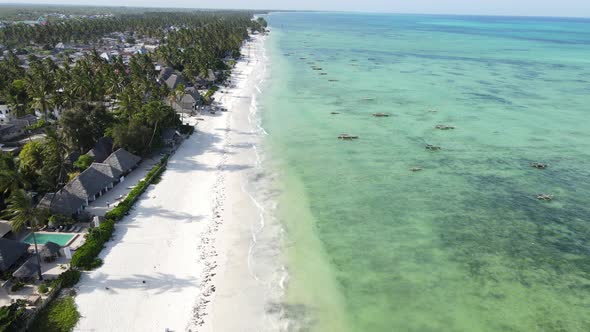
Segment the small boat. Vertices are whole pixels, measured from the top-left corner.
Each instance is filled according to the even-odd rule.
[[[334,79],[330,79],[327,81],[332,82],[338,82],[338,80]]]
[[[441,147],[440,146],[430,145],[432,144],[428,144],[424,147],[428,150],[434,151],[437,150],[441,150]]]
[[[376,117],[388,117],[391,115],[387,113],[374,113],[373,116]]]
[[[539,169],[543,169],[547,168],[547,164],[535,162],[533,163],[531,163],[531,167]]]
[[[351,140],[360,138],[357,136],[355,136],[347,134],[342,134],[338,136],[338,139],[347,140]]]
[[[320,73],[321,76],[329,75],[327,73]]]
[[[436,125],[435,128],[441,130],[451,130],[456,128],[452,126],[442,125],[444,124],[442,124],[438,124],[440,125]]]
[[[341,113],[337,112],[331,112],[330,114],[334,115],[339,114]]]
[[[549,194],[537,194],[536,197],[539,200],[547,201],[551,201],[552,200],[554,196]]]
[[[409,171],[415,172],[422,171],[423,169],[419,167],[414,167],[409,169],[411,170]]]

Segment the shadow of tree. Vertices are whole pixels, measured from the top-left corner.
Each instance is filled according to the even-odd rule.
[[[79,294],[84,294],[91,293],[98,290],[108,292],[112,294],[118,294],[118,291],[128,289],[143,289],[151,292],[155,295],[170,292],[181,292],[190,287],[198,286],[199,282],[199,278],[180,278],[168,273],[157,273],[152,275],[136,274],[126,277],[108,276],[103,273],[97,272],[85,276],[88,282],[80,283],[77,287]]]

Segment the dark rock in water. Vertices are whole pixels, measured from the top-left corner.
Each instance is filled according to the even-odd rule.
[[[355,136],[347,134],[342,134],[338,136],[338,139],[347,140],[351,140],[360,138],[357,136]]]
[[[424,147],[428,150],[434,151],[437,150],[441,150],[441,148],[442,147],[438,146],[428,144]]]
[[[551,201],[552,200],[554,196],[553,195],[545,194],[537,194],[536,197],[539,200],[547,201]]]
[[[376,117],[389,117],[390,115],[391,114],[383,113],[374,113],[373,116]]]
[[[531,162],[531,167],[539,169],[543,169],[547,168],[547,164],[536,162],[532,163]]]
[[[456,128],[452,126],[442,125],[444,124],[442,124],[438,124],[440,125],[436,125],[435,128],[441,130],[451,130]]]

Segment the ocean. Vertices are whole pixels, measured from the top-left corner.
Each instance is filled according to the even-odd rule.
[[[267,16],[272,31],[266,45],[271,68],[259,103],[271,167],[278,170],[280,195],[277,216],[284,229],[285,263],[289,276],[282,306],[292,331],[590,331],[590,84],[590,20],[578,19],[323,13],[273,13]],[[338,140],[340,134],[357,135],[357,140]],[[550,201],[536,199],[538,194],[553,195]],[[547,164],[545,169],[530,167],[535,162]],[[387,113],[389,117],[374,117],[373,113]],[[441,149],[427,150],[427,144]]]

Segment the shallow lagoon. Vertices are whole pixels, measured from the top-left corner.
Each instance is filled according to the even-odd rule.
[[[265,128],[269,133],[269,149],[282,173],[281,219],[286,227],[288,266],[291,277],[285,301],[289,316],[297,322],[292,327],[323,331],[348,329],[354,331],[590,331],[590,169],[590,20],[439,16],[279,13],[268,17],[273,30],[269,43],[272,71],[262,104]],[[335,138],[343,132],[361,136],[357,141],[343,141]],[[556,195],[551,203],[536,200],[538,192]],[[530,167],[531,162],[544,162],[550,166],[543,171]],[[453,130],[435,130],[437,123],[455,126]],[[426,151],[425,144],[441,145],[441,151]],[[379,112],[391,113],[389,118],[376,118],[370,115]],[[421,172],[410,172],[411,167],[423,167]]]

